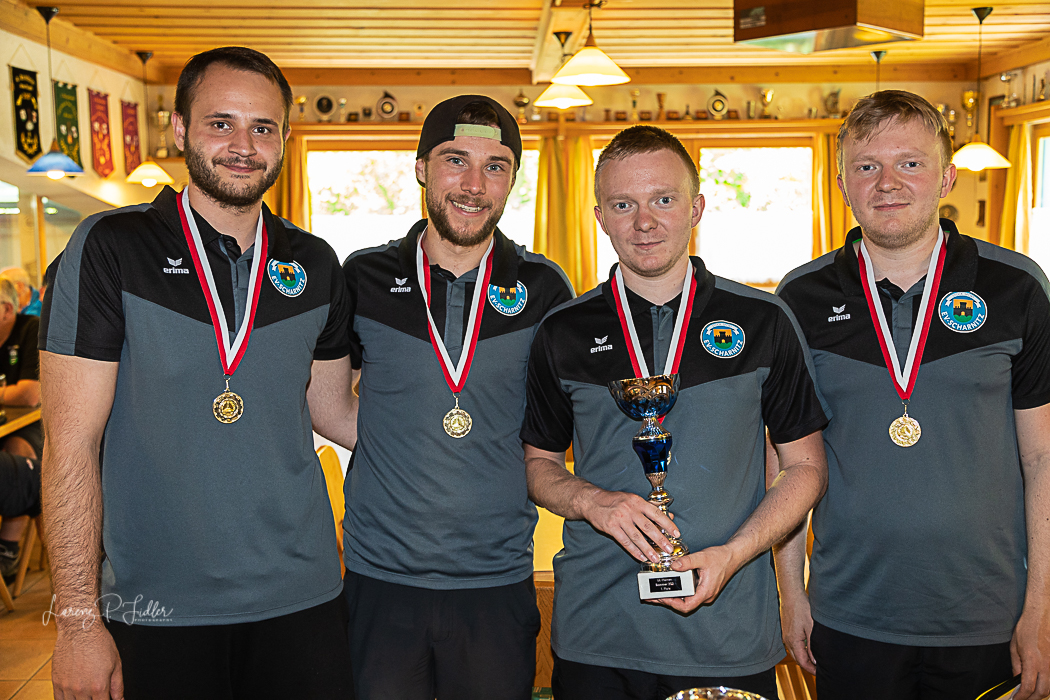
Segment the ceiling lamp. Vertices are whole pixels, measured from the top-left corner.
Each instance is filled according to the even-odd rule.
[[[173,179],[163,168],[153,161],[149,153],[149,139],[147,138],[146,150],[147,154],[141,163],[125,179],[126,184],[140,184],[145,187],[150,188],[160,184],[169,185],[174,183]],[[153,56],[152,52],[140,51],[137,54],[142,62],[145,103],[148,103],[148,88],[146,68],[146,63]],[[149,132],[149,123],[147,119],[147,137]]]
[[[48,52],[49,81],[52,91],[52,116],[55,136],[47,153],[39,157],[27,171],[28,175],[45,176],[54,180],[59,180],[66,176],[73,176],[83,174],[83,168],[59,150],[57,135],[57,120],[54,113],[54,107],[56,103],[52,73],[52,64],[50,34],[50,22],[59,11],[57,7],[38,6],[36,9],[45,20]]]
[[[593,104],[593,100],[576,85],[568,85],[552,84],[540,95],[533,104],[538,107],[551,107],[559,109],[567,109],[575,107],[586,106]]]
[[[565,85],[552,83],[537,99],[534,105],[538,107],[552,107],[560,110],[589,105],[593,104],[593,100],[576,85]],[[563,63],[567,56],[564,51],[565,44],[572,33],[565,31],[553,32],[561,45]]]
[[[953,156],[953,163],[958,168],[979,172],[985,169],[998,169],[1011,167],[1011,163],[994,149],[982,141],[979,132],[980,95],[981,65],[983,42],[983,22],[993,11],[993,7],[980,7],[971,9],[979,22],[979,46],[977,79],[978,87],[977,108],[974,120],[974,132],[970,142],[961,147]]]
[[[630,81],[629,76],[597,46],[594,38],[591,21],[592,8],[603,6],[604,0],[585,5],[588,11],[588,36],[584,47],[577,52],[570,60],[563,65],[551,79],[552,83],[564,85],[589,86],[600,86],[622,84]]]

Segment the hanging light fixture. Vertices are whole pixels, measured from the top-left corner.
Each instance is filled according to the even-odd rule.
[[[985,169],[1011,168],[1011,163],[994,149],[982,141],[979,132],[980,94],[981,66],[983,42],[983,22],[993,11],[993,7],[980,7],[971,9],[979,22],[979,39],[978,72],[977,79],[978,85],[977,108],[974,120],[974,133],[969,142],[956,151],[953,157],[953,162],[957,168],[979,172]]]
[[[147,155],[140,164],[126,178],[125,182],[129,184],[140,184],[148,189],[158,184],[170,185],[174,183],[173,178],[159,165],[155,162],[149,154],[149,139],[147,138]],[[147,51],[140,51],[136,52],[142,62],[144,93],[145,91],[145,103],[148,104],[148,88],[146,68],[146,64],[153,54]],[[149,123],[147,119],[147,136],[149,132]]]
[[[876,64],[876,83],[875,90],[876,92],[880,91],[881,75],[881,62],[887,52],[886,50],[877,50],[869,52]]]
[[[47,153],[39,157],[28,170],[27,174],[37,176],[45,176],[53,180],[59,180],[67,176],[83,175],[83,168],[65,154],[59,149],[57,137],[57,119],[54,109],[56,102],[53,77],[50,35],[50,22],[58,13],[58,7],[42,6],[36,8],[45,21],[48,53],[48,73],[52,94],[52,118],[55,136]]]
[[[588,11],[588,36],[584,47],[562,66],[552,78],[551,82],[557,84],[583,86],[600,86],[622,84],[630,81],[629,76],[597,46],[592,30],[592,9],[604,5],[606,0],[601,0],[584,5]]]
[[[575,107],[586,106],[593,104],[593,100],[577,86],[552,83],[537,99],[533,104],[538,107],[551,107],[559,109],[567,109]],[[564,49],[565,45],[572,32],[560,31],[553,33],[559,41],[562,49],[562,62],[567,58]]]

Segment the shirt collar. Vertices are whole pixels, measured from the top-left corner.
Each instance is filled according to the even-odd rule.
[[[492,254],[492,271],[490,277],[490,284],[501,287],[512,288],[517,285],[519,256],[514,242],[507,238],[497,227],[494,232],[494,240]],[[398,247],[398,256],[402,275],[415,277],[416,271],[416,250],[418,238],[426,228],[428,223],[427,219],[422,219],[412,226],[408,234],[401,242]]]
[[[273,215],[264,202],[262,208],[263,223],[266,227],[268,240],[268,246],[267,257],[284,262],[293,262],[293,256],[287,228],[285,221]],[[165,186],[153,201],[152,205],[160,214],[167,225],[181,237],[183,235],[181,222],[178,210],[177,198],[182,195],[169,186]],[[207,245],[217,239],[219,234],[212,226],[202,228],[200,232],[203,244]]]
[[[978,253],[976,243],[970,238],[960,234],[954,222],[948,219],[940,219],[940,225],[946,235],[946,255],[940,283],[940,290],[972,290],[976,281],[978,261]],[[858,255],[853,243],[861,237],[861,229],[858,225],[846,235],[846,243],[835,255],[835,267],[843,293],[847,296],[864,296],[859,270]]]
[[[690,255],[690,261],[693,268],[693,275],[697,282],[697,289],[693,301],[691,318],[695,318],[701,315],[713,293],[714,287],[714,276],[706,269],[706,265],[700,257]],[[616,265],[610,269],[610,279],[601,284],[602,294],[611,309],[615,312],[617,305],[611,283],[612,278],[615,273]],[[628,302],[630,305],[632,292],[628,287]],[[647,311],[655,305],[651,304],[643,309]],[[632,316],[636,313],[632,306]]]

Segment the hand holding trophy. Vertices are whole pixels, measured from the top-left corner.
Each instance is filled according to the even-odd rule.
[[[632,419],[643,421],[641,429],[632,439],[632,445],[642,464],[645,475],[653,487],[647,500],[666,514],[674,499],[663,487],[671,457],[672,436],[656,420],[669,412],[676,402],[679,383],[679,374],[653,376],[618,380],[609,383],[609,390],[621,411]],[[689,553],[686,544],[662,530],[672,546],[672,552],[668,553],[658,548],[659,562],[645,562],[638,574],[639,595],[642,600],[648,600],[690,596],[694,594],[697,579],[695,570],[674,571],[671,566],[676,559]]]

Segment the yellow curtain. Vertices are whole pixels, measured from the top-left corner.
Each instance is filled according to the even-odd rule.
[[[1000,226],[1000,245],[1024,253],[1028,253],[1029,213],[1032,206],[1030,165],[1031,161],[1029,126],[1025,124],[1019,124],[1011,127],[1008,153],[1007,157],[1012,165],[1007,171],[1003,210]]]
[[[593,157],[590,136],[577,136],[568,138],[546,137],[541,142],[537,188],[535,225],[533,250],[560,264],[579,295],[597,285],[596,266],[596,223],[593,213]]]
[[[846,234],[855,224],[851,212],[845,203],[837,184],[837,134],[824,134],[815,139],[815,150],[813,184],[816,205],[814,211],[814,234],[812,255],[813,259],[844,245]]]
[[[294,136],[287,139],[283,169],[277,181],[264,196],[264,200],[273,213],[306,230],[311,229],[311,205],[307,173],[307,148],[303,138]]]

